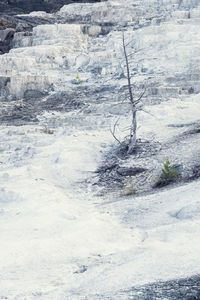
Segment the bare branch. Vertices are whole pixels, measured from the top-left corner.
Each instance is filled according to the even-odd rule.
[[[134,75],[135,74],[130,75],[130,79],[131,79],[135,76]]]
[[[121,141],[116,137],[115,133],[116,127],[120,118],[118,118],[115,123],[113,127],[113,131],[110,127],[110,131],[115,140],[121,145],[122,145]]]
[[[133,40],[129,41],[125,46],[126,47],[132,43],[133,43]]]
[[[148,114],[157,119],[158,119],[156,116],[147,111],[142,108],[140,109],[139,110],[144,112]]]
[[[120,131],[124,132],[132,129],[131,128],[130,126],[128,127],[126,127],[122,130]]]
[[[118,138],[116,137],[114,132],[110,129],[110,131],[114,139],[121,145],[122,145],[122,144]]]
[[[122,37],[123,45],[123,49],[126,63],[127,75],[128,84],[129,94],[130,100],[132,104],[134,104],[132,92],[131,86],[130,73],[129,67],[129,63],[126,50],[125,42],[124,33],[123,33]]]
[[[128,56],[128,58],[132,56],[138,54],[136,53],[140,52],[146,48],[140,48],[138,49],[134,49],[134,52],[130,53],[126,56]]]
[[[134,101],[134,104],[137,105],[140,101],[144,95],[146,91],[146,86],[143,92],[142,92],[138,99]]]

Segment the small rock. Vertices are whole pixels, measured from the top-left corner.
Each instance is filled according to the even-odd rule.
[[[88,28],[88,35],[92,37],[97,37],[100,33],[101,35],[101,27],[96,25],[97,26],[92,26]]]
[[[74,274],[78,274],[83,273],[87,271],[87,266],[83,265],[79,267],[79,270],[75,271]]]

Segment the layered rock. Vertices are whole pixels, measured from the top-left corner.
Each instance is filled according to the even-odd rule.
[[[199,92],[199,83],[200,75],[198,66],[199,62],[200,43],[198,29],[198,25],[200,21],[200,9],[197,5],[197,1],[177,1],[167,0],[160,2],[154,0],[145,2],[139,1],[104,2],[93,4],[73,4],[65,6],[56,14],[34,13],[20,18],[34,21],[36,19],[49,23],[57,22],[62,24],[47,24],[36,26],[31,33],[16,32],[12,44],[14,48],[7,54],[0,57],[2,85],[6,82],[6,86],[1,89],[2,98],[9,95],[13,98],[23,98],[25,93],[30,90],[38,90],[43,92],[62,91],[76,88],[76,73],[78,72],[81,79],[85,85],[96,85],[101,86],[109,82],[113,85],[117,85],[119,89],[126,84],[125,71],[123,67],[122,38],[122,30],[125,34],[125,38],[129,44],[127,51],[132,54],[131,60],[131,70],[133,77],[133,83],[140,88],[145,84],[148,88],[148,99],[153,100],[180,94]]]
[[[4,36],[6,34],[1,30],[10,30],[10,28],[14,28],[18,32],[27,32],[31,31],[33,27],[42,24],[51,23],[46,17],[45,12],[56,11],[64,5],[71,3],[70,4],[77,1],[69,0],[60,0],[56,1],[48,0],[39,0],[31,1],[33,0],[28,1],[18,0],[0,0],[0,36]],[[8,39],[2,40],[1,37],[0,44],[0,54],[8,52],[12,47],[12,39],[11,34]],[[33,12],[31,16],[22,17],[21,14],[32,12],[33,11],[45,11],[35,17]],[[101,0],[83,0],[78,2],[98,2]],[[20,14],[17,16],[15,15]]]
[[[15,32],[17,37],[19,34],[19,36],[23,37],[31,34],[33,27],[34,27],[41,24],[49,24],[54,23],[54,19],[52,15],[48,17],[46,17],[47,13],[43,12],[42,12],[36,16],[33,13],[27,16],[25,14],[23,17],[19,15],[14,16],[6,15],[0,15],[0,54],[3,54],[9,52],[9,51],[13,46],[13,42],[12,42],[14,35]]]

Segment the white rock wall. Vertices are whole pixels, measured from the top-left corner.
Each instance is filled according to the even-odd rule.
[[[167,0],[159,1],[112,1],[90,4],[73,4],[63,7],[57,14],[57,18],[77,18],[77,23],[87,17],[95,23],[103,21],[118,24],[110,28],[111,32],[106,35],[101,35],[101,25],[83,24],[66,24],[40,25],[34,28],[32,35],[28,36],[17,34],[15,38],[15,47],[7,54],[0,56],[0,76],[10,78],[10,83],[5,87],[16,98],[22,97],[27,89],[38,89],[42,91],[61,90],[66,90],[72,87],[78,71],[85,84],[96,84],[101,85],[112,80],[117,80],[116,84],[121,85],[125,84],[123,63],[122,42],[122,31],[125,32],[126,42],[133,41],[127,48],[128,53],[134,53],[131,59],[132,71],[134,75],[133,80],[138,83],[144,82],[160,91],[168,91],[164,94],[182,93],[192,88],[195,92],[199,91],[199,79],[200,69],[199,64],[200,42],[199,32],[200,14],[200,6],[193,8],[198,4],[196,0],[186,1]],[[176,10],[178,3],[182,8]],[[133,51],[141,49],[136,55]],[[166,14],[166,7],[169,11]]]

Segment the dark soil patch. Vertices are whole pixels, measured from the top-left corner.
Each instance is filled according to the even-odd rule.
[[[31,105],[25,105],[21,103],[11,103],[10,106],[8,106],[0,112],[0,124],[9,125],[19,126],[27,124],[37,123],[38,122],[37,115],[34,109]]]
[[[116,170],[119,175],[124,176],[134,176],[145,171],[146,171],[146,169],[137,167],[118,167]]]
[[[174,136],[168,142],[162,143],[142,140],[138,140],[138,144],[135,152],[130,155],[127,155],[127,145],[126,141],[117,147],[113,148],[111,152],[106,154],[101,166],[98,171],[98,176],[99,180],[97,184],[102,188],[102,193],[105,194],[113,193],[123,194],[129,185],[137,196],[155,192],[168,186],[172,187],[200,178],[200,164],[199,166],[200,155],[199,132],[197,124],[192,124],[190,128],[180,134]],[[167,158],[169,158],[171,165],[176,171],[176,176],[168,176],[163,179],[162,176],[162,170]]]
[[[158,282],[153,284],[145,285],[137,288],[133,288],[126,291],[121,291],[118,295],[124,295],[124,299],[145,300],[167,299],[170,300],[200,300],[200,276],[198,275],[189,278],[174,280],[162,282]]]
[[[78,92],[70,93],[65,92],[61,92],[53,95],[48,96],[45,100],[46,101],[41,101],[38,103],[40,109],[48,111],[60,111],[67,112],[79,109],[83,107],[85,105]]]
[[[85,103],[81,99],[81,92],[68,93],[64,92],[57,93],[50,95],[48,95],[39,91],[32,91],[34,90],[25,92],[25,99],[18,101],[13,101],[1,102],[0,119],[0,124],[11,125],[23,125],[30,124],[38,122],[38,116],[42,114],[42,113],[46,111],[52,112],[56,111],[63,112],[68,112],[72,111],[79,110],[84,107],[85,107]]]
[[[145,158],[149,158],[155,155],[159,152],[160,148],[160,144],[153,142],[138,140],[137,149],[136,147],[135,152],[130,155],[127,154],[127,146],[126,142],[114,148],[111,152],[106,154],[103,162],[96,172],[98,173],[98,179],[99,177],[98,185],[102,187],[104,192],[107,193],[114,191],[121,191],[125,187],[127,180],[131,179],[139,182],[141,186],[137,190],[141,192],[144,188],[144,182],[149,178],[151,174],[151,170],[144,164],[142,167],[141,160]],[[130,160],[132,165],[124,166],[123,164]],[[147,189],[149,190],[149,184]]]
[[[192,169],[192,174],[189,176],[188,181],[194,180],[200,178],[200,165],[195,165]]]

